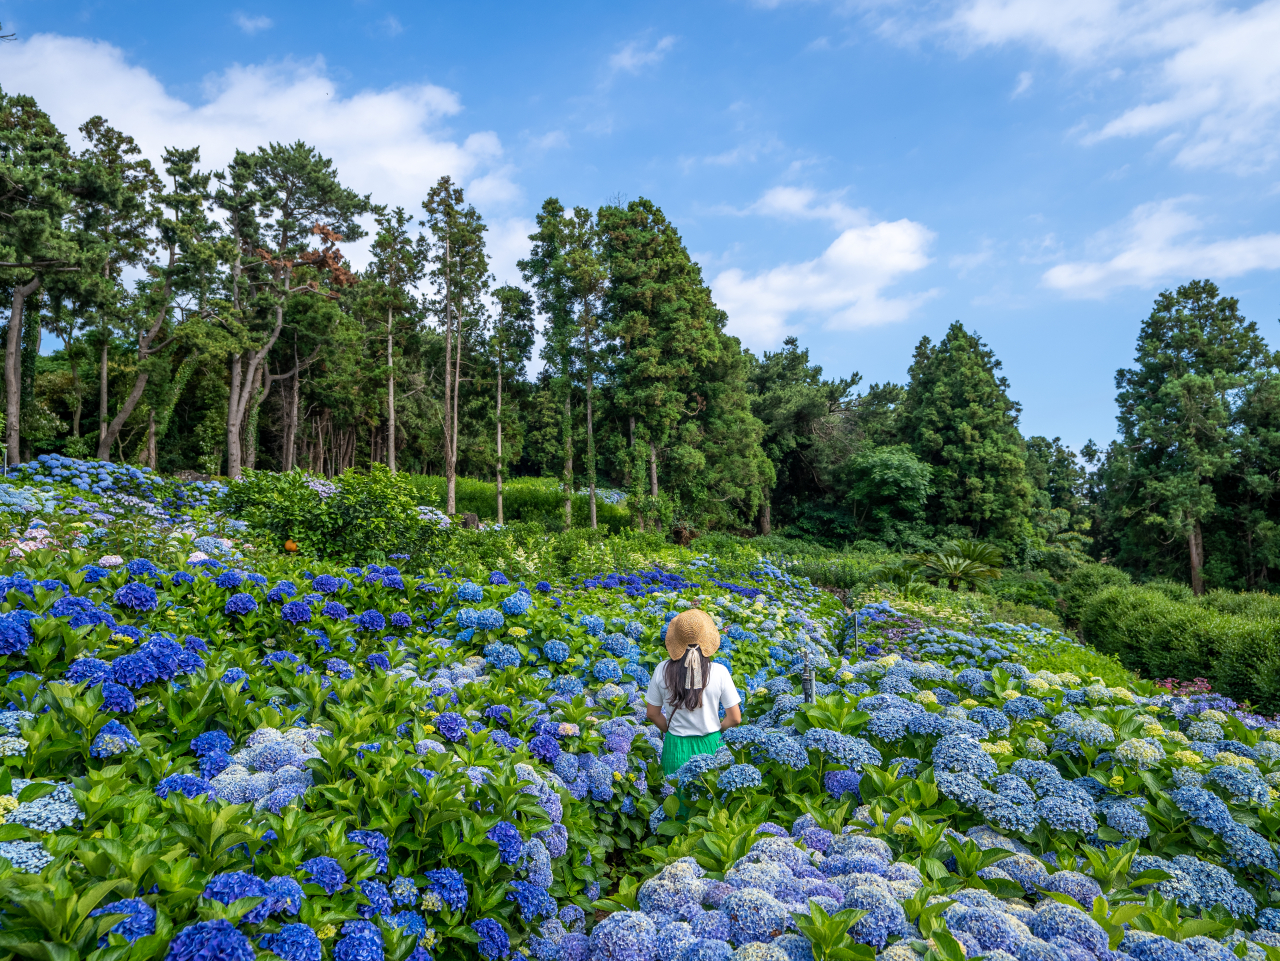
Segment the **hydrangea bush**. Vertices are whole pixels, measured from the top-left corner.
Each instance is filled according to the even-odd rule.
[[[968,612],[867,595],[853,612],[770,561],[653,563],[653,557],[560,580],[529,577],[526,567],[425,569],[410,558],[351,566],[251,550],[244,542],[206,532],[207,514],[168,514],[171,489],[128,504],[55,476],[53,464],[37,477],[58,483],[24,503],[15,538],[48,529],[35,547],[11,553],[0,577],[0,834],[0,886],[6,947],[33,958],[53,943],[63,957],[244,959],[266,951],[286,961],[533,957],[543,961],[863,958],[1028,961],[1262,960],[1280,943],[1276,855],[1280,733],[1275,724],[1208,692],[1178,697],[1124,677],[1066,636],[1034,626],[985,623]],[[667,781],[660,772],[661,734],[645,722],[643,695],[671,618],[697,603],[718,621],[723,662],[745,696],[745,722]],[[77,518],[95,513],[86,523],[134,526],[133,551],[106,554]]]

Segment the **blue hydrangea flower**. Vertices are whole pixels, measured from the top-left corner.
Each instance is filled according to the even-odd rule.
[[[322,887],[328,895],[332,896],[346,884],[347,878],[339,863],[335,859],[324,856],[318,856],[300,864],[298,869],[307,872],[310,876],[310,881]]]
[[[289,624],[297,624],[310,622],[312,618],[310,606],[301,601],[290,601],[281,607],[281,618]]]
[[[115,720],[109,720],[99,731],[93,740],[90,750],[91,756],[98,758],[112,757],[126,752],[140,746],[138,740],[129,729]]]
[[[135,581],[125,584],[114,593],[113,600],[119,606],[135,612],[142,612],[154,610],[157,606],[158,602],[157,594],[154,588],[147,584]]]
[[[471,927],[479,937],[477,948],[480,955],[489,961],[505,958],[510,954],[510,943],[507,933],[500,923],[492,919],[484,918],[472,923]]]
[[[90,918],[114,914],[126,914],[125,918],[110,928],[110,932],[122,935],[130,944],[142,937],[154,934],[156,915],[154,909],[143,900],[134,898],[116,901],[102,905],[90,912]],[[105,935],[99,938],[98,947],[106,947],[109,941]]]
[[[506,821],[500,821],[486,833],[486,837],[498,845],[501,862],[508,865],[515,864],[520,858],[524,849],[524,842],[518,829],[512,824]]]
[[[309,925],[298,923],[282,925],[279,932],[263,934],[259,939],[259,945],[262,950],[271,952],[285,961],[322,961],[322,945],[318,937]]]
[[[225,920],[212,920],[193,924],[179,931],[170,943],[166,961],[247,961],[255,961],[255,952],[252,944],[246,936]]]
[[[257,601],[248,593],[236,593],[229,598],[224,606],[224,613],[228,615],[243,615],[251,613],[258,609]]]

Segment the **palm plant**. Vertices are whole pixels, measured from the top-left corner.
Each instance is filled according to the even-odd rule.
[[[982,581],[1001,578],[999,566],[1002,562],[1000,551],[992,545],[972,540],[968,541],[949,541],[942,543],[936,551],[913,555],[909,559],[920,565],[928,577],[940,583],[945,582],[952,591],[958,591],[960,583],[966,583],[972,586]]]

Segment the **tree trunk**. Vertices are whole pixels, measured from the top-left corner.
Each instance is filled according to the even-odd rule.
[[[242,354],[236,353],[230,357],[230,384],[227,429],[227,469],[229,477],[237,478],[241,475],[240,421],[235,411],[235,407],[241,391],[242,365]]]
[[[5,368],[6,402],[6,444],[9,465],[21,462],[19,447],[20,431],[21,393],[20,345],[25,299],[41,287],[41,279],[37,275],[25,284],[15,285],[6,346]]]
[[[295,342],[294,351],[295,369],[290,382],[289,395],[285,403],[284,424],[282,443],[282,467],[285,472],[292,470],[295,465],[296,440],[298,423],[299,390],[300,370],[298,362]]]
[[[650,495],[654,502],[655,517],[653,523],[655,531],[661,529],[660,517],[656,514],[657,508],[658,487],[657,472],[656,448],[651,440],[649,446]]]
[[[387,461],[390,472],[394,474],[396,470],[395,451],[395,442],[396,430],[393,355],[393,342],[392,311],[389,306],[387,322],[388,326],[387,341],[388,389],[388,444]]]
[[[116,441],[125,422],[134,410],[144,391],[150,375],[145,372],[141,372],[136,376],[134,385],[117,414],[107,426],[105,436],[100,438],[97,454],[99,460],[110,461],[110,447]]]
[[[564,505],[566,530],[571,529],[572,517],[573,468],[573,458],[570,387],[566,386],[564,424],[562,428],[565,456],[563,478],[565,497]]]
[[[759,533],[764,536],[768,536],[771,532],[771,515],[770,492],[765,490],[764,495],[759,514]]]
[[[591,530],[597,529],[596,484],[596,465],[593,430],[593,374],[591,358],[591,341],[588,327],[584,338],[586,347],[585,356],[586,363],[585,378],[586,400],[586,418],[587,466],[589,494],[589,518]]]
[[[101,351],[100,362],[99,404],[100,402],[99,415],[100,424],[99,431],[99,442],[106,436],[108,417],[108,404],[109,400],[108,383],[108,339],[104,333],[104,338]]]
[[[1191,577],[1191,585],[1194,595],[1200,595],[1204,593],[1204,585],[1202,575],[1202,568],[1204,564],[1203,545],[1201,526],[1199,520],[1196,520],[1189,534],[1189,546]]]
[[[240,446],[240,429],[249,410],[260,367],[277,340],[284,324],[284,304],[282,299],[277,298],[275,323],[271,334],[263,346],[249,355],[248,369],[241,374],[239,369],[241,354],[234,355],[232,359],[232,385],[229,398],[227,431],[228,443],[228,476],[235,480],[241,476],[242,454]]]
[[[496,477],[496,494],[497,524],[504,525],[504,516],[502,482],[503,478],[502,441],[502,357],[501,340],[499,340],[496,410],[496,458],[497,462]]]
[[[453,394],[452,421],[452,438],[450,446],[451,467],[450,476],[456,485],[457,462],[458,458],[459,412],[460,381],[461,367],[461,355],[463,351],[462,321],[460,316],[457,323],[457,337],[454,354]]]
[[[443,426],[444,456],[444,469],[446,481],[446,502],[445,513],[450,516],[456,513],[454,461],[451,450],[452,436],[451,412],[452,344],[452,319],[450,279],[450,247],[448,237],[445,239],[445,300],[444,305],[445,335],[444,390],[444,421]]]
[[[154,470],[158,469],[158,458],[156,425],[154,409],[148,410],[148,427],[145,458],[147,466]]]

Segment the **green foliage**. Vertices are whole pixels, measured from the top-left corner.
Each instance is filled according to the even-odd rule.
[[[1219,611],[1202,604],[1173,598],[1166,592],[1146,587],[1110,587],[1095,594],[1085,603],[1079,620],[1086,640],[1102,652],[1116,655],[1125,666],[1152,678],[1176,677],[1185,680],[1206,676],[1218,691],[1271,712],[1280,708],[1280,621]]]
[[[1025,446],[1016,426],[1021,406],[1007,397],[1008,380],[996,374],[1002,365],[980,338],[956,322],[936,347],[925,337],[917,347],[904,404],[904,436],[921,459],[932,467],[935,493],[929,500],[929,517],[937,525],[954,524],[968,527],[974,537],[1014,535],[1030,511],[1031,486],[1026,477]]]
[[[1068,620],[1074,622],[1081,618],[1085,606],[1094,595],[1113,587],[1127,587],[1133,582],[1127,573],[1116,567],[1104,564],[1086,564],[1076,569],[1063,585],[1062,594],[1065,615]]]
[[[564,528],[564,496],[560,486],[553,478],[518,478],[504,480],[503,489],[505,521],[541,525],[552,532]],[[456,480],[456,506],[458,513],[474,513],[483,521],[496,520],[496,485],[492,482],[460,477]],[[425,475],[403,475],[406,483],[412,486],[418,503],[443,508],[444,478]],[[599,526],[613,533],[619,533],[632,526],[631,512],[624,505],[611,504],[597,499],[597,515]],[[578,528],[589,527],[588,496],[584,492],[573,495],[573,527]]]
[[[1117,373],[1120,437],[1106,452],[1097,474],[1097,510],[1103,550],[1123,566],[1146,575],[1189,581],[1198,594],[1204,586],[1255,587],[1267,582],[1267,571],[1278,559],[1274,513],[1277,460],[1275,441],[1280,424],[1280,399],[1274,374],[1277,362],[1254,323],[1246,321],[1235,298],[1223,296],[1210,281],[1195,281],[1159,295],[1139,334],[1133,367]]]
[[[232,483],[224,497],[224,506],[248,522],[252,529],[270,535],[280,549],[287,540],[293,540],[302,552],[319,557],[336,557],[361,562],[395,553],[414,554],[435,536],[435,528],[417,519],[417,493],[404,474],[392,474],[385,466],[375,464],[370,472],[346,471],[331,483],[316,479],[299,470],[282,473],[246,471],[243,479]]]

